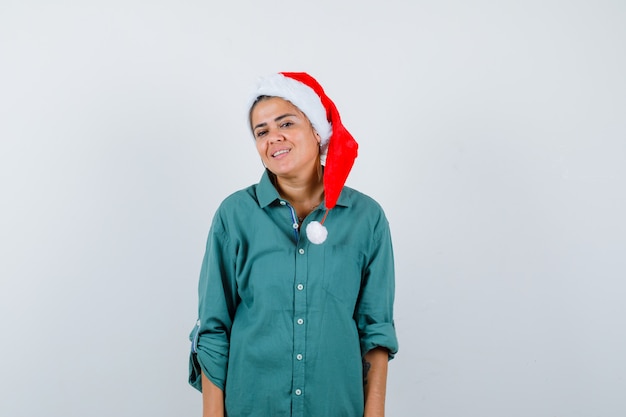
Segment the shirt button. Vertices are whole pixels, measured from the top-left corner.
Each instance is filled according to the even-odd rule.
[[[304,249],[300,248],[298,252],[302,255],[305,253]]]
[[[304,286],[303,284],[298,284],[297,287],[298,290],[301,291],[303,290]]]
[[[286,202],[281,200],[280,203],[280,204],[284,206],[285,204],[286,206]]]
[[[299,226],[298,223],[293,223],[292,227],[295,229],[298,229]]]
[[[297,321],[297,324],[302,325],[304,322],[305,321],[301,318],[300,317]]]
[[[300,389],[296,389],[295,392],[296,395],[299,396],[303,393],[302,392]]]
[[[301,361],[303,359],[303,355],[301,354],[297,354],[296,357],[298,361]]]

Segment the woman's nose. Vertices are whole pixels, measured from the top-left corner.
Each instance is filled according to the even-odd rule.
[[[268,134],[270,143],[274,143],[275,142],[284,140],[284,137],[280,131],[276,130],[271,130]]]

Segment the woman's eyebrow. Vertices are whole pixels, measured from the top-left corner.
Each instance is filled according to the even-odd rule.
[[[275,118],[274,121],[277,122],[287,117],[295,117],[298,115],[294,114],[286,113],[288,114],[284,114]],[[267,124],[266,122],[262,122],[253,127],[253,130],[256,130],[257,128],[267,126]]]

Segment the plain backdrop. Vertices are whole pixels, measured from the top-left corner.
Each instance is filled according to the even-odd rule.
[[[0,417],[200,416],[201,395],[187,384],[189,335],[196,319],[197,279],[212,214],[226,195],[258,181],[263,171],[246,124],[248,95],[257,77],[278,71],[308,71],[321,82],[342,113],[343,121],[360,143],[360,154],[347,184],[376,198],[386,210],[392,229],[397,267],[396,323],[401,351],[390,364],[387,410],[388,416],[471,417],[624,417],[626,411],[626,4],[622,0],[430,1],[277,1],[121,0],[68,1],[0,0]]]

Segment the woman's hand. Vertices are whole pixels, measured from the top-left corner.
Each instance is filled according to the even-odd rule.
[[[203,417],[224,417],[224,395],[222,390],[214,384],[202,372],[202,387],[203,409]]]
[[[386,387],[388,363],[388,353],[387,349],[381,348],[375,348],[364,355],[364,383],[365,405],[364,417],[384,417],[385,411],[385,405]]]

